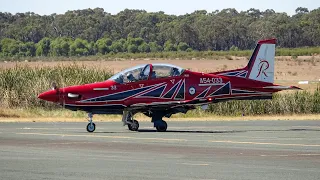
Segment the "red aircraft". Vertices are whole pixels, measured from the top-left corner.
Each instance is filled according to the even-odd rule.
[[[88,113],[88,120],[87,131],[92,133],[95,129],[95,125],[92,120],[94,114],[123,114],[122,120],[124,125],[128,125],[128,129],[132,131],[137,131],[139,127],[139,122],[132,117],[137,113],[140,112],[151,118],[151,120],[158,131],[163,132],[167,130],[167,123],[161,119],[164,117],[169,117],[173,114],[180,113],[185,113],[199,105],[205,109],[209,104],[230,100],[243,100],[272,99],[272,94],[281,90],[296,89],[300,88],[293,86],[282,86],[274,84],[274,64],[276,39],[258,41],[254,51],[246,67],[239,69],[211,73],[195,72],[172,65],[166,64],[149,64],[137,66],[120,72],[103,82],[60,88],[54,86],[52,90],[40,94],[39,98],[47,101],[51,101],[62,105],[66,108],[74,111],[81,110]]]

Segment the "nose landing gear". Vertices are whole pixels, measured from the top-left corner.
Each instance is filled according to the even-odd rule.
[[[93,121],[93,114],[92,113],[88,113],[88,120],[89,122],[86,128],[89,133],[90,131],[90,133],[95,131],[96,126],[95,123],[91,122]]]

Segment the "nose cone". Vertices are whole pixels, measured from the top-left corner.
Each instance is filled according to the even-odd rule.
[[[42,93],[37,97],[39,98],[46,101],[57,102],[59,101],[59,97],[57,91],[55,90],[49,90],[51,91],[47,91]]]

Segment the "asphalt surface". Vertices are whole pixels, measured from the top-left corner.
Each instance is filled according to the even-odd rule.
[[[140,123],[140,132],[129,132],[126,127],[121,126],[121,122],[115,123],[96,123],[98,129],[93,133],[87,133],[85,129],[87,123],[0,123],[0,179],[73,179],[77,180],[84,179],[128,179],[132,180],[149,179],[218,179],[268,179],[320,179],[320,121],[248,121],[242,122],[238,121],[230,122],[168,122],[168,132],[160,133],[155,131],[151,123],[144,122]]]

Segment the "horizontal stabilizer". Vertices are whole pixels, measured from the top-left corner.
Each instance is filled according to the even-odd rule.
[[[294,86],[267,86],[263,88],[268,89],[284,90],[303,90],[301,88]]]

